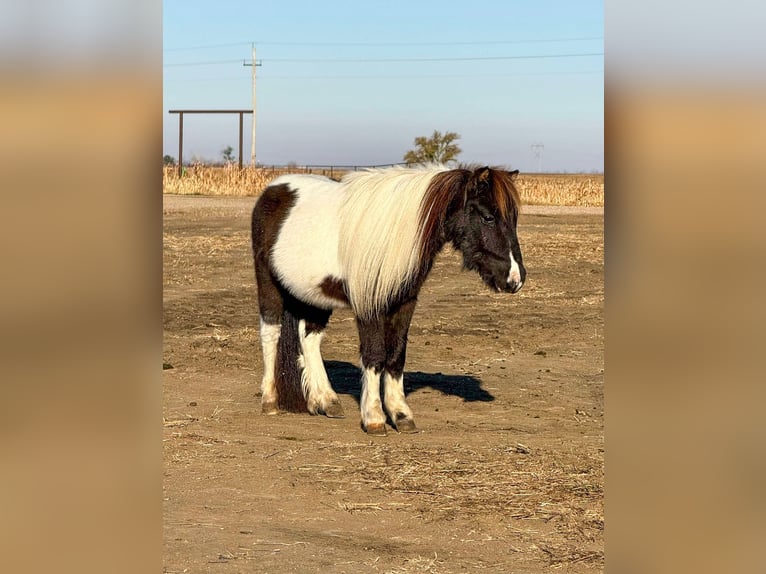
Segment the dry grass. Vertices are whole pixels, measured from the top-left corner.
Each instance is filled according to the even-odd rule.
[[[355,445],[339,442],[333,444],[333,464],[306,464],[288,467],[319,487],[347,496],[378,491],[380,495],[373,501],[341,503],[341,508],[350,512],[370,512],[375,514],[407,508],[416,512],[426,521],[438,521],[459,518],[479,519],[483,516],[503,516],[508,528],[508,541],[538,553],[553,567],[583,562],[596,566],[603,565],[603,455],[599,452],[562,454],[533,449],[519,444],[501,448],[493,447],[482,449],[413,446]],[[294,458],[291,454],[286,456],[286,462]]]
[[[211,541],[206,528],[224,526],[236,535],[243,517],[263,498],[253,484],[273,485],[273,494],[298,503],[277,501],[263,508],[263,518],[293,529],[304,520],[323,532],[336,519],[339,531],[350,532],[348,524],[370,524],[372,531],[386,537],[392,524],[412,524],[412,531],[394,533],[422,537],[417,543],[375,544],[366,540],[347,554],[347,571],[444,574],[457,571],[458,562],[465,571],[598,572],[604,568],[604,535],[602,421],[597,414],[603,407],[594,373],[603,361],[603,225],[590,219],[539,220],[528,228],[524,257],[536,262],[538,280],[533,291],[521,291],[524,312],[514,319],[524,337],[493,339],[505,326],[507,304],[480,289],[477,278],[461,272],[459,255],[449,252],[437,261],[414,324],[412,366],[429,365],[429,372],[466,373],[481,379],[496,401],[472,406],[478,395],[460,402],[451,382],[421,389],[416,396],[424,421],[421,435],[390,435],[385,441],[366,437],[355,425],[335,429],[313,416],[251,417],[258,404],[251,394],[261,368],[252,356],[258,342],[247,220],[231,202],[213,199],[204,209],[170,210],[165,226],[165,344],[163,357],[179,370],[168,371],[165,442],[172,521],[166,548],[185,567],[201,555],[246,572],[251,561],[277,556],[287,539],[243,547]],[[336,358],[355,357],[358,343],[351,314],[339,315],[330,334]],[[330,549],[335,538],[307,538],[310,547],[294,554],[298,570],[321,551],[340,558],[344,551]],[[537,381],[527,397],[519,399],[499,369],[511,366],[510,353],[518,358],[516,383]],[[200,506],[198,477],[209,477],[226,490],[214,491],[215,508]],[[338,368],[336,382],[348,392],[358,384],[358,371]],[[451,338],[466,350],[438,350]],[[461,420],[439,429],[438,424],[453,416]],[[581,273],[582,284],[572,287],[570,278]],[[442,411],[426,418],[426,410],[439,407]],[[253,562],[256,570],[279,570]],[[185,408],[192,397],[201,407]],[[549,355],[535,356],[538,349],[545,349]],[[545,363],[555,372],[540,372]]]
[[[239,171],[238,166],[213,167],[197,165],[184,168],[184,175],[180,177],[175,167],[163,167],[163,192],[170,194],[228,196],[257,196],[272,180],[280,175],[297,170],[246,167]],[[604,174],[521,174],[517,181],[523,203],[529,205],[593,206],[604,206]],[[315,169],[308,172],[337,178],[343,175],[343,171],[326,169]]]

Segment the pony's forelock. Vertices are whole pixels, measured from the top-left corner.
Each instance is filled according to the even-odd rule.
[[[493,197],[499,213],[501,217],[507,220],[512,216],[517,217],[521,203],[520,195],[514,183],[515,174],[499,168],[490,168],[491,176]]]

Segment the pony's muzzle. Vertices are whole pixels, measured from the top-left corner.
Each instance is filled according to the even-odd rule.
[[[506,290],[512,293],[516,293],[521,290],[524,282],[521,280],[518,281],[514,280],[508,280],[506,284]]]
[[[513,293],[517,293],[523,286],[526,274],[525,269],[516,262],[511,255],[511,267],[506,279],[506,291]]]

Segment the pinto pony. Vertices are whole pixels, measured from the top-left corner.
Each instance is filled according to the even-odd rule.
[[[360,340],[362,387],[360,406],[362,427],[368,434],[386,435],[386,412],[398,432],[417,432],[412,412],[405,400],[403,377],[408,331],[420,288],[430,271],[437,254],[448,241],[462,253],[464,267],[478,272],[485,283],[496,291],[515,293],[521,289],[526,275],[516,231],[519,197],[513,181],[518,172],[486,167],[450,169],[441,165],[416,168],[397,167],[348,173],[340,182],[314,175],[287,175],[276,178],[257,201],[252,216],[252,240],[260,313],[260,335],[263,355],[262,412],[271,415],[283,410],[343,418],[344,412],[327,376],[320,351],[323,332],[334,309],[350,307],[355,314]],[[381,404],[381,377],[384,391]]]

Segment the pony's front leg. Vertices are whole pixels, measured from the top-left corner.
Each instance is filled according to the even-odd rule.
[[[380,381],[385,362],[384,325],[382,321],[374,319],[369,321],[356,320],[359,332],[362,375],[362,387],[360,405],[362,426],[367,433],[373,435],[386,435],[386,417],[382,408],[380,390]]]
[[[416,298],[404,303],[387,316],[385,322],[385,338],[386,358],[384,388],[384,396],[385,408],[391,420],[399,432],[411,433],[417,431],[412,412],[405,399],[403,376],[406,357],[407,337],[408,331],[416,303]]]

